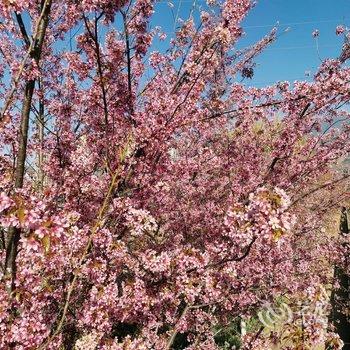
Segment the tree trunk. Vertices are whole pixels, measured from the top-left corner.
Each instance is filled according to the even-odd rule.
[[[19,146],[16,161],[16,165],[14,183],[14,188],[22,188],[24,182],[25,166],[27,150],[28,135],[30,114],[33,96],[35,88],[36,80],[34,79],[28,81],[25,86],[25,91],[21,115],[19,135]],[[13,291],[15,286],[14,284],[16,276],[16,259],[20,237],[20,229],[13,227],[9,231],[6,250],[5,270],[7,275],[11,280],[11,291]],[[49,16],[51,8],[52,0],[47,0],[42,2],[40,21],[37,34],[32,40],[34,41],[33,47],[30,53],[30,57],[33,58],[39,65],[46,31],[49,20]]]
[[[39,102],[39,111],[37,119],[38,137],[39,144],[38,157],[38,165],[37,163],[38,171],[38,189],[41,194],[43,192],[44,178],[45,176],[43,168],[44,158],[43,148],[44,146],[44,135],[45,119],[44,112],[45,114],[44,103],[43,97]],[[40,79],[39,80],[39,88],[42,89],[42,85]]]

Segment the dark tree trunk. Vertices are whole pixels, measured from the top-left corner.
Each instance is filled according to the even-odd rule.
[[[19,132],[19,145],[17,155],[14,182],[14,188],[22,188],[24,182],[25,166],[27,151],[28,135],[30,114],[33,96],[35,89],[36,80],[34,79],[28,81],[25,86],[25,91],[21,114],[21,118]],[[43,48],[46,31],[49,21],[49,17],[51,8],[52,0],[43,0],[41,7],[41,15],[39,19],[38,30],[34,38],[32,38],[33,43],[30,47],[30,41],[20,14],[16,14],[19,20],[19,26],[26,44],[30,50],[30,57],[35,60],[37,64],[39,64]],[[9,231],[7,245],[6,249],[5,268],[6,273],[11,280],[11,291],[13,291],[16,277],[16,261],[18,246],[20,239],[20,229],[13,227]]]

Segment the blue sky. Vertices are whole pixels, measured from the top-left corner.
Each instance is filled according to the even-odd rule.
[[[287,80],[291,81],[304,79],[308,79],[304,72],[315,72],[320,63],[320,59],[338,56],[342,45],[342,38],[335,35],[335,27],[339,24],[350,26],[350,0],[260,0],[245,20],[243,26],[246,34],[238,46],[243,47],[253,43],[266,34],[279,21],[280,32],[289,27],[289,31],[283,35],[258,58],[254,78],[249,85],[263,86],[281,80]],[[165,1],[156,5],[156,12],[151,25],[161,25],[164,30],[170,34],[174,29],[174,17],[186,18],[192,5],[193,0],[173,0],[173,10]],[[316,43],[311,34],[315,28],[320,31],[319,42],[319,55],[316,47]],[[205,0],[197,0],[197,5],[205,8]]]
[[[335,27],[340,24],[350,27],[350,0],[257,0],[257,4],[251,11],[243,23],[245,35],[238,44],[239,48],[248,46],[263,37],[279,22],[279,32],[283,33],[286,28],[291,29],[279,37],[277,41],[270,46],[258,57],[254,77],[251,81],[247,79],[246,84],[261,87],[282,80],[286,80],[292,82],[296,80],[307,80],[312,79],[304,74],[308,72],[315,72],[322,59],[329,57],[338,57],[344,39],[335,35]],[[158,0],[155,6],[155,12],[151,22],[151,27],[160,26],[167,33],[169,37],[173,36],[175,28],[174,19],[179,18],[187,19],[194,2],[196,2],[195,17],[201,9],[207,9],[206,0]],[[152,49],[161,51],[167,48],[168,42],[155,41]],[[316,29],[320,30],[320,35],[318,39],[319,50],[316,49],[316,42],[311,33]],[[115,25],[120,27],[120,17]],[[170,1],[173,5],[172,9],[169,5]],[[62,50],[62,42],[58,47]]]

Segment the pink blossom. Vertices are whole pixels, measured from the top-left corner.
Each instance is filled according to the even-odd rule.
[[[318,29],[316,29],[312,32],[312,36],[315,38],[319,36],[319,34],[320,34]]]
[[[345,27],[341,25],[340,25],[336,27],[336,35],[340,35],[344,33],[345,31]]]

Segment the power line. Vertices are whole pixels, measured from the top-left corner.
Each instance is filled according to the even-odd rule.
[[[313,48],[311,49],[317,48],[313,45],[309,45],[307,46],[294,46],[278,47],[272,48],[274,47],[268,47],[263,51],[268,50],[285,50],[302,49],[306,49]],[[319,48],[341,48],[341,45],[320,45]]]
[[[262,28],[266,27],[283,26],[302,25],[311,24],[330,23],[340,23],[344,21],[344,17],[342,20],[338,19],[319,20],[315,21],[306,21],[298,22],[282,23],[278,23],[266,25],[255,25],[245,26],[243,25],[244,28]]]
[[[339,24],[340,23],[344,23],[344,20],[338,20],[334,19],[332,20],[328,20],[308,21],[300,22],[280,23],[278,22],[274,24],[264,25],[247,25],[242,24],[243,29],[265,28],[278,27],[286,27],[302,25],[313,24],[318,25],[316,24],[329,23],[335,23]],[[176,33],[175,31],[166,31],[165,33],[169,34]],[[186,0],[182,0],[182,2],[186,2]]]

